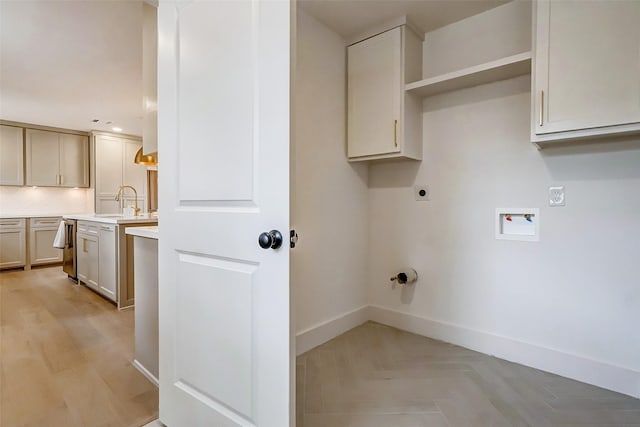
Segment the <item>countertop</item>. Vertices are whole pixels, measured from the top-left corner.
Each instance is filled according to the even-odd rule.
[[[147,214],[143,214],[133,217],[125,217],[121,215],[111,214],[100,214],[96,215],[92,214],[74,214],[70,215],[63,215],[63,218],[67,219],[71,219],[104,223],[115,224],[128,224],[158,222],[158,217],[155,215]]]
[[[141,237],[153,239],[158,239],[159,235],[158,226],[142,226],[140,227],[130,227],[125,230],[125,234]]]

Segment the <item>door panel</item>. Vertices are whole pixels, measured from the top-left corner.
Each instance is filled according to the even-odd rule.
[[[159,176],[159,211],[163,213],[159,249],[160,357],[160,420],[167,425],[211,426],[290,426],[290,391],[291,345],[289,303],[289,268],[288,245],[276,250],[259,248],[257,238],[261,232],[279,228],[286,236],[289,219],[289,90],[290,2],[250,1],[193,1],[189,3],[161,1],[158,12],[159,43],[158,100],[158,150],[163,155],[162,172]]]
[[[0,125],[0,185],[23,185],[24,181],[23,155],[24,151],[23,136],[23,128],[19,127]]]
[[[44,131],[26,129],[26,152],[27,156],[26,163],[26,184],[34,186],[58,186],[59,164],[59,133]]]
[[[60,163],[61,185],[65,187],[89,187],[89,146],[88,137],[84,136],[67,134],[60,134]]]
[[[102,135],[95,136],[95,154],[96,160],[95,164],[96,172],[96,197],[114,197],[122,184],[123,174],[123,167],[122,160],[123,156],[122,147],[122,143],[120,139]],[[108,213],[103,211],[96,211],[102,213]]]
[[[184,389],[208,390],[207,400],[237,409],[240,414],[249,419],[253,418],[253,371],[251,358],[241,355],[251,355],[254,329],[252,312],[245,307],[251,306],[254,282],[253,277],[257,265],[223,259],[185,254],[178,254],[179,276],[183,284],[178,289],[176,302],[177,306],[176,344],[176,375]],[[203,301],[209,301],[205,310],[191,310]],[[220,379],[208,387],[206,378],[215,378]],[[205,340],[192,340],[194,335],[209,338]],[[212,291],[218,297],[214,300],[208,299]],[[225,344],[225,351],[218,351],[221,342]]]

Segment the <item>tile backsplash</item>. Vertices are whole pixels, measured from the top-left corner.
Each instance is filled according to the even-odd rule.
[[[76,189],[66,188],[0,186],[0,215],[23,215],[52,214],[89,213],[94,212],[93,195],[93,189],[81,188]]]

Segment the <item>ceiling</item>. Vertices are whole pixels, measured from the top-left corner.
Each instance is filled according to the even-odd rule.
[[[391,20],[406,15],[413,24],[426,32],[430,31],[493,8],[508,2],[510,0],[299,0],[298,3],[302,9],[316,18],[345,38],[362,33],[371,27]]]
[[[136,0],[116,1],[60,1],[56,0],[18,1],[0,0],[0,119],[80,130],[111,130],[114,126],[122,128],[124,133],[140,135],[142,130],[142,5]],[[93,123],[92,119],[100,119],[99,123]]]
[[[122,128],[124,133],[138,135],[142,132],[142,11],[141,0],[38,0],[32,1],[0,0],[0,119],[80,130],[110,130],[114,127]],[[299,6],[344,37],[362,32],[369,27],[406,14],[418,26],[426,32],[503,4],[507,0],[301,0]]]

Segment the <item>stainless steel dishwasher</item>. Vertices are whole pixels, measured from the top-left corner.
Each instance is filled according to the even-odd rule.
[[[64,219],[65,229],[65,243],[63,251],[63,271],[67,273],[69,279],[77,283],[78,282],[77,275],[77,265],[76,242],[76,220],[68,219]]]

